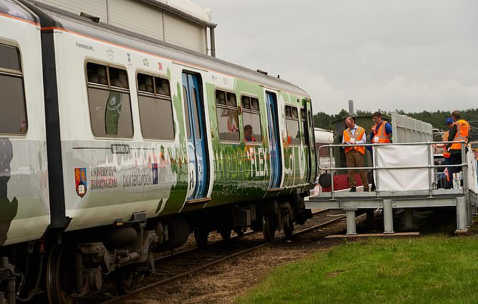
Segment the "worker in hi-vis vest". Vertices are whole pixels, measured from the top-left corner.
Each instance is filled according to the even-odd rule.
[[[382,143],[392,143],[390,138],[392,133],[392,128],[389,122],[382,120],[382,113],[378,112],[373,113],[372,117],[374,124],[371,129],[370,138],[371,142],[377,144]],[[371,192],[376,190],[374,179],[372,179],[371,184]],[[373,150],[371,146],[366,147],[372,155],[373,160]]]
[[[449,132],[448,141],[452,141],[455,143],[450,143],[446,145],[447,149],[450,153],[450,164],[453,165],[461,164],[463,162],[462,157],[462,149],[466,148],[466,144],[459,143],[463,141],[468,144],[468,138],[470,131],[470,124],[465,120],[461,118],[461,112],[455,109],[451,114],[454,124]],[[463,169],[460,167],[449,167],[448,172],[450,176],[450,181],[448,184],[448,188],[452,188],[453,173],[458,173]]]
[[[346,163],[348,168],[348,179],[350,188],[350,192],[356,192],[357,183],[355,177],[355,169],[349,169],[355,167],[363,167],[364,165],[363,157],[365,153],[365,146],[357,146],[357,144],[365,144],[366,140],[365,129],[357,125],[352,117],[347,117],[345,120],[346,128],[343,133],[343,137],[342,142],[344,144],[350,145],[350,147],[345,147]],[[358,169],[363,186],[365,191],[369,191],[369,186],[368,182],[367,175],[364,169]]]
[[[436,144],[435,147],[440,148],[443,150],[442,155],[443,153],[444,161],[444,165],[449,165],[450,163],[450,153],[447,144]],[[445,124],[448,128],[448,130],[443,133],[442,137],[442,141],[446,142],[447,140],[448,142],[449,133],[453,127],[454,123],[452,118],[447,118],[445,122]],[[446,176],[447,184],[450,180],[450,175],[448,171],[448,168],[445,168],[444,172]]]

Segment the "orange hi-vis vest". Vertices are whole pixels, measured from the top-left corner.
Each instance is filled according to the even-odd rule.
[[[357,130],[354,135],[353,138],[357,141],[362,139],[362,138],[365,134],[365,129],[359,126],[357,126]],[[355,146],[353,147],[346,147],[345,149],[345,153],[347,153],[353,149],[354,149],[361,153],[361,154],[365,154],[365,146]],[[348,128],[343,132],[344,142],[350,142],[352,136],[351,132],[349,128]]]
[[[468,136],[470,131],[470,127],[469,123],[465,120],[461,119],[457,121],[456,120],[455,124],[457,128],[457,132],[454,137],[453,141],[458,141],[456,142],[463,141],[468,142]],[[451,145],[451,149],[456,150],[460,150],[463,144],[459,143],[454,143]]]
[[[446,143],[443,148],[443,157],[445,158],[449,158],[450,156],[450,152],[447,150]],[[443,135],[443,136],[442,140],[444,141],[448,141],[449,131],[446,131]]]
[[[382,122],[377,131],[377,126],[375,123],[370,130],[374,132],[374,136],[373,141],[375,143],[390,143],[390,138],[389,134],[386,134],[385,127],[387,121],[382,120]],[[376,138],[378,138],[378,142],[377,140]]]

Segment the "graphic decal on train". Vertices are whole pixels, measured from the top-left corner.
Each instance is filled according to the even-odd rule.
[[[117,183],[118,183],[116,175],[116,167],[108,166],[102,167],[93,167],[90,169],[91,175],[91,190],[104,189],[108,189],[117,188]]]
[[[12,220],[16,217],[18,209],[18,202],[15,196],[11,201],[8,197],[8,183],[10,179],[11,175],[11,171],[10,164],[12,160],[13,156],[13,150],[11,141],[8,139],[0,138],[0,210],[2,210],[0,213],[0,245],[3,245],[7,239],[7,234],[11,224]]]
[[[75,181],[76,191],[77,193],[81,198],[84,197],[87,191],[87,177],[86,168],[75,168]]]

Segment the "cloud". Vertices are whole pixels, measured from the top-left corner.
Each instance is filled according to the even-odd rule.
[[[406,111],[441,110],[476,108],[478,103],[478,40],[475,35],[478,30],[478,1],[468,0],[432,0],[410,1],[376,0],[298,0],[294,1],[268,0],[255,1],[251,0],[232,1],[218,0],[195,0],[198,4],[211,8],[213,19],[217,24],[217,57],[254,69],[260,68],[300,86],[309,93],[314,101],[314,111],[323,111],[333,114],[348,106],[347,100],[355,99],[355,109],[368,110],[380,108],[386,110],[402,109]]]

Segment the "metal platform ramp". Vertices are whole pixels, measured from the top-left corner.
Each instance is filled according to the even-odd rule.
[[[404,209],[405,228],[413,227],[412,210],[419,208],[456,207],[456,234],[467,233],[478,204],[476,164],[476,159],[472,153],[462,154],[463,163],[454,166],[463,168],[463,181],[461,186],[459,180],[455,185],[455,189],[438,189],[439,179],[444,177],[436,173],[440,168],[453,166],[433,165],[432,142],[425,143],[374,145],[374,158],[373,167],[359,169],[374,170],[377,191],[371,192],[359,192],[337,191],[326,192],[305,198],[306,208],[311,209],[340,209],[346,211],[347,225],[347,235],[356,235],[356,212],[361,209],[382,209],[384,222],[383,233],[389,234],[394,233],[393,216],[395,209]],[[386,161],[388,156],[381,154],[381,149],[386,149],[385,153],[394,156],[390,166]],[[329,145],[329,148],[341,147],[345,145]],[[415,155],[413,160],[405,159],[411,155]],[[332,179],[334,170],[344,168],[332,168]],[[416,155],[417,151],[423,155]]]

